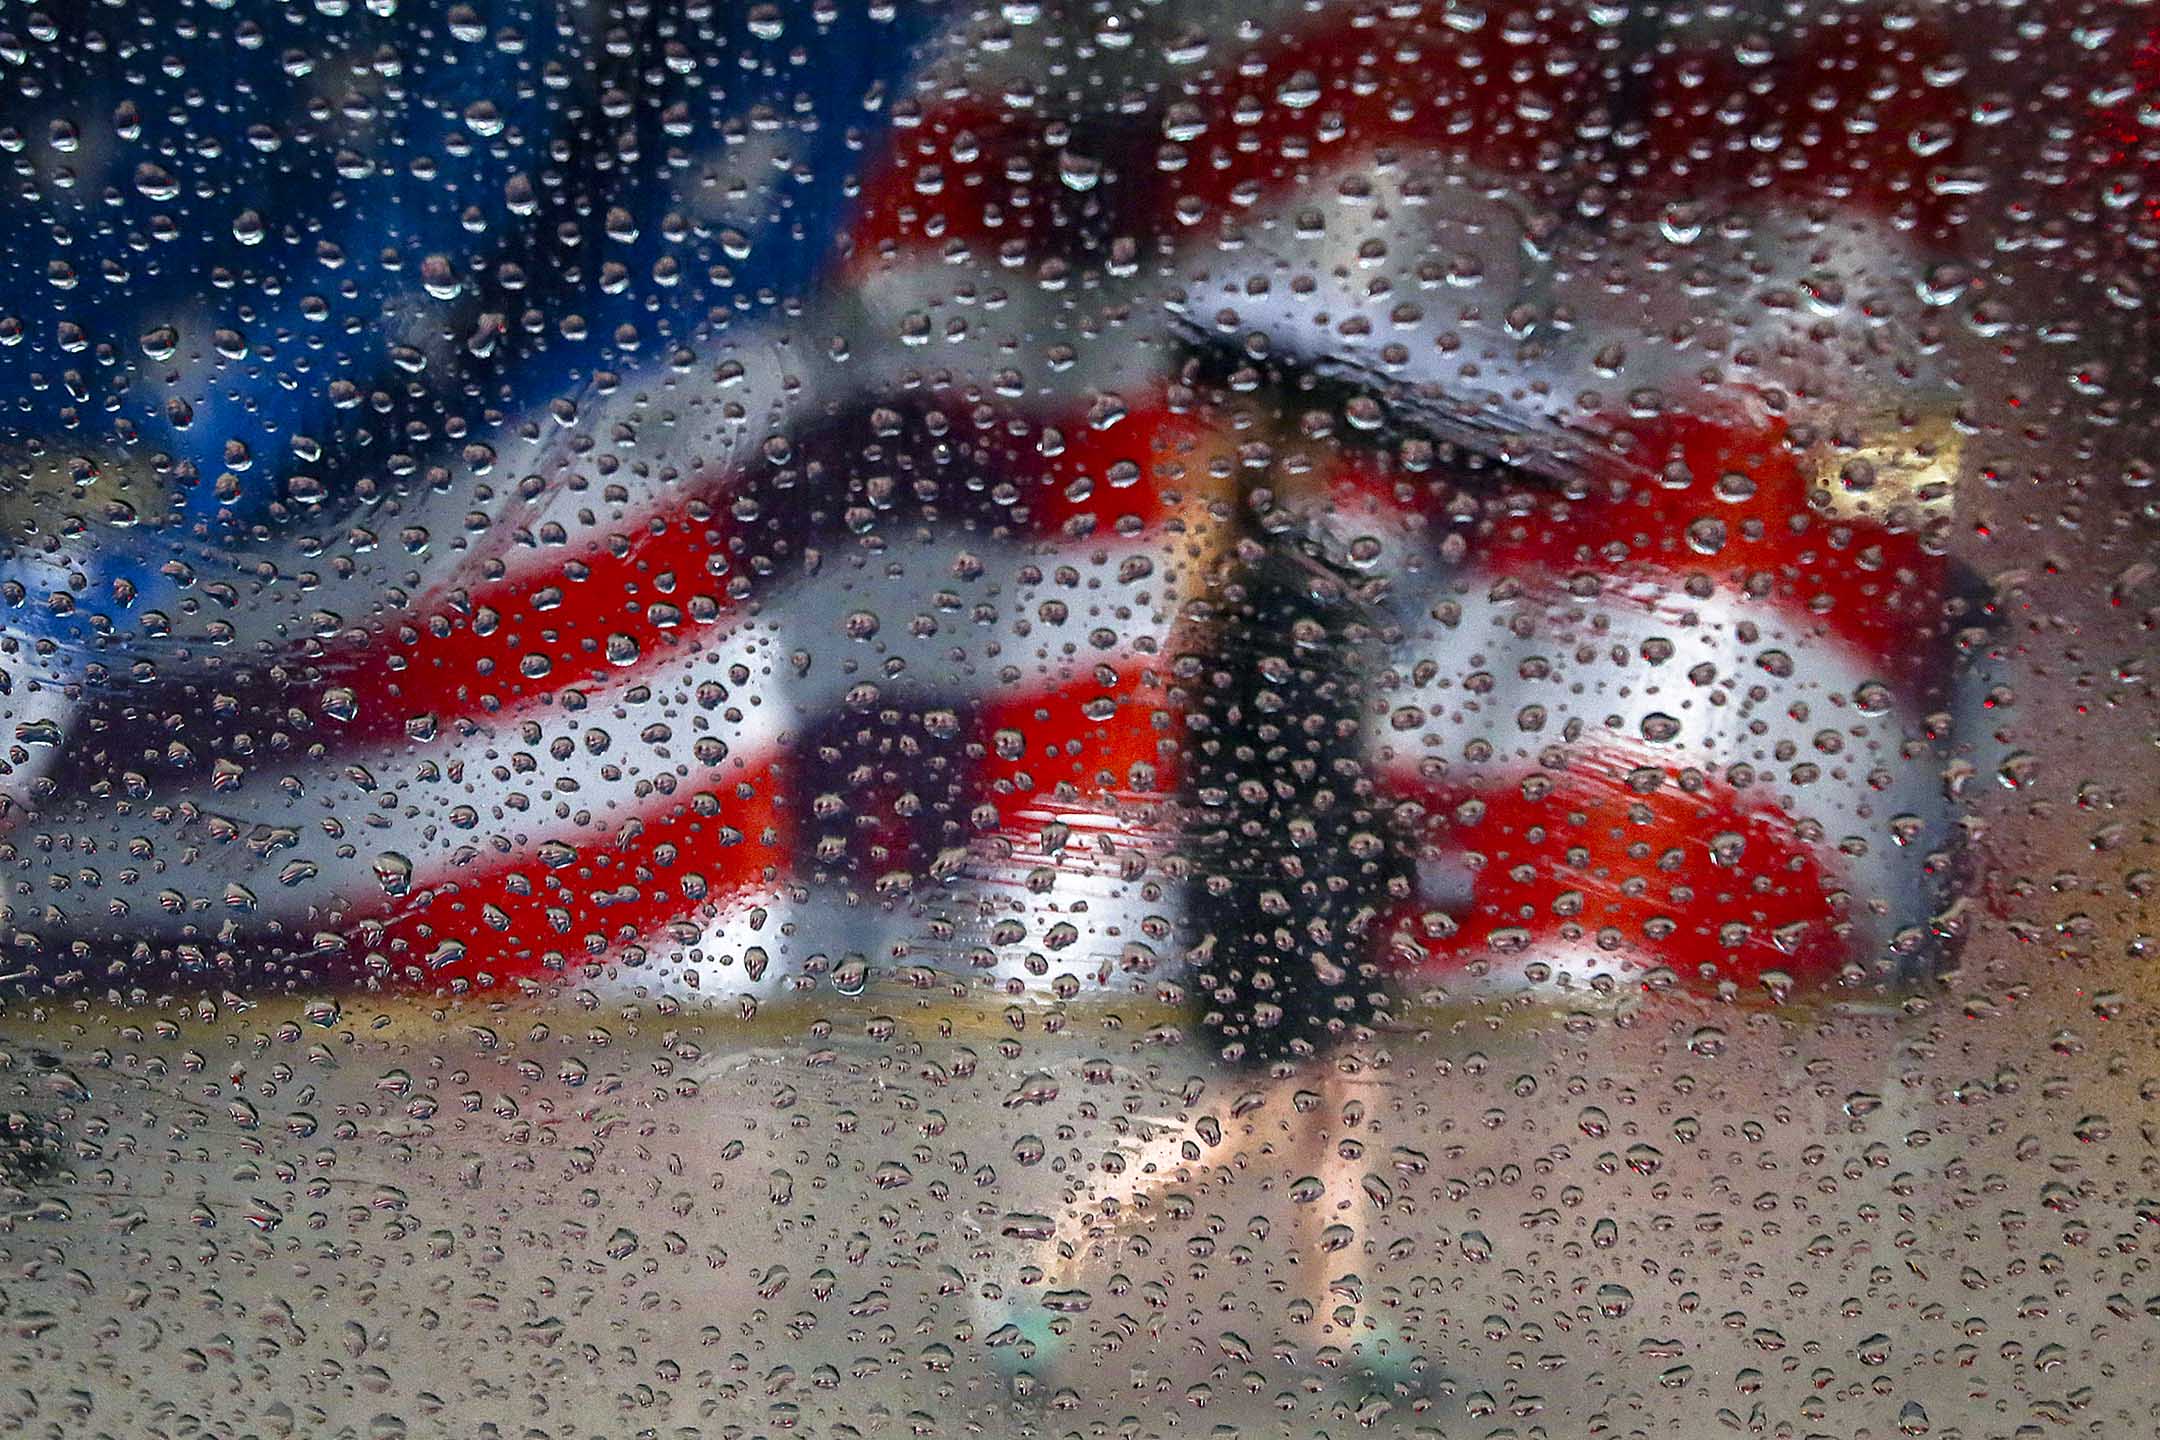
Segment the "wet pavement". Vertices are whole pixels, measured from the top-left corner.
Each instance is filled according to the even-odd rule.
[[[2032,1424],[2149,1424],[2156,1397],[2143,1359],[2155,1336],[2151,1176],[2116,1162],[2117,1136],[2073,1133],[2131,1075],[2021,1084],[1974,1056],[1974,1094],[1945,1085],[1943,1013],[1746,1011],[1655,998],[1624,1009],[1538,1002],[1407,1007],[1390,1030],[1278,1075],[1212,1066],[1153,1002],[1011,1003],[948,991],[815,995],[760,1006],[607,998],[590,989],[497,1004],[344,1001],[16,1006],[0,1031],[17,1154],[1,1252],[8,1430],[32,1435],[1310,1435],[1359,1428],[1434,1435],[2015,1433]]]

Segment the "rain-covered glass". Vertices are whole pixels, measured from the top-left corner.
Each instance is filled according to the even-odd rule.
[[[1551,0],[1009,0],[995,7],[880,0],[61,0],[0,18],[0,1434],[74,1440],[1322,1437],[2026,1440],[2160,1435],[2160,1033],[2154,303],[2160,303],[2160,17],[2140,0]]]

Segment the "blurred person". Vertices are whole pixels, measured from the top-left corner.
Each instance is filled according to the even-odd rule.
[[[1225,622],[1189,655],[1173,711],[1183,798],[1204,818],[1176,852],[1194,876],[1176,903],[1198,1033],[1221,1060],[1260,1067],[1235,1110],[1269,1180],[1309,1191],[1285,1258],[1321,1343],[1377,1394],[1410,1394],[1432,1370],[1321,1256],[1362,1241],[1362,1172],[1331,1119],[1358,1109],[1344,1074],[1385,1019],[1380,973],[1423,1002],[1520,1013],[1730,1003],[1892,996],[1943,971],[1961,931],[1966,777],[1992,763],[1986,599],[1946,552],[1981,389],[1969,355],[1898,319],[1877,293],[1901,274],[1934,274],[1958,243],[1959,101],[1940,37],[1855,16],[1798,32],[1784,49],[1805,80],[1733,82],[1800,147],[1758,173],[1713,79],[1735,38],[1717,28],[1603,37],[1564,14],[1517,19],[1474,42],[1416,19],[1311,15],[1255,41],[1249,87],[1192,85],[1164,108],[1163,209],[1189,228],[1224,206],[1220,244],[1178,251],[1176,318],[1226,402],[1312,421],[1305,436],[1242,434],[1237,442],[1325,477],[1273,521],[1276,534],[1328,532],[1351,574],[1329,576],[1247,534],[1184,550]],[[1172,1107],[1054,1231],[1041,1304],[999,1331],[1032,1391],[1086,1349],[1093,1329],[1058,1298],[1093,1292],[1215,1161],[1191,1104]],[[944,123],[968,138],[972,174],[994,176],[1119,175],[1116,122],[1080,116],[1054,155],[1027,119],[992,118],[971,98]],[[1623,278],[1601,277],[1579,188],[1623,168],[1641,176],[1653,263]],[[1149,234],[1145,179],[1120,196],[1061,202],[1102,218],[1093,251],[1115,269],[1117,224]],[[997,250],[996,233],[951,235],[985,209],[925,188],[922,215],[944,214],[950,265]],[[1467,104],[1432,103],[1417,86],[1456,53],[1479,89]],[[1271,87],[1285,125],[1218,143],[1226,115],[1264,112]],[[1317,615],[1370,584],[1355,643]],[[1728,312],[1734,288],[1770,297],[1759,336]],[[1600,95],[1592,55],[1618,52],[1630,86]],[[1878,334],[1846,346],[1833,317],[1857,305]],[[1376,820],[1387,852],[1356,872],[1357,835]],[[1786,327],[1781,286],[1813,298],[1813,315]],[[1304,626],[1325,637],[1303,655],[1277,642]],[[1391,46],[1430,69],[1371,69]],[[1345,794],[1296,770],[1299,747]]]

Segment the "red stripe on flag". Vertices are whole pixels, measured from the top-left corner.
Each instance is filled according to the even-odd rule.
[[[1214,451],[1206,442],[1212,428],[1200,417],[1174,409],[1158,397],[1120,414],[1114,423],[1102,424],[1086,410],[1044,424],[1057,435],[1055,452],[1045,457],[1048,485],[1028,499],[1028,525],[1033,534],[1048,540],[1072,540],[1129,521],[1154,534],[1188,500],[1212,493],[1222,486],[1205,473]]]
[[[339,649],[321,663],[321,688],[350,690],[359,702],[356,715],[330,732],[344,740],[377,742],[406,735],[410,721],[432,719],[439,729],[453,721],[518,711],[563,691],[621,679],[684,653],[683,646],[736,604],[726,569],[731,521],[688,500],[610,533],[589,534],[570,544],[513,553],[495,578],[437,592],[416,606],[417,614],[365,647]]]
[[[1933,25],[1886,26],[1879,11],[1836,17],[1785,43],[1751,38],[1724,46],[1664,52],[1649,84],[1647,137],[1635,169],[1653,193],[1686,201],[1749,202],[1795,210],[1805,201],[1830,202],[1843,217],[1901,218],[1922,228],[1922,240],[1944,244],[1953,238],[1957,185],[1943,183],[1972,150],[1971,103],[1956,45]]]
[[[357,918],[356,936],[369,955],[368,966],[393,985],[430,989],[453,982],[542,976],[596,961],[618,963],[676,923],[697,929],[751,897],[770,893],[788,878],[796,819],[789,803],[789,767],[775,756],[744,762],[729,778],[695,793],[661,797],[606,838],[584,838],[572,845],[546,841],[489,864],[428,881],[411,899]]]
[[[1543,580],[1612,601],[1664,595],[1684,604],[1690,583],[1704,581],[1747,596],[1802,633],[1819,633],[1868,661],[1885,680],[1918,681],[1929,662],[1931,647],[1917,642],[1939,630],[1950,567],[1921,530],[1924,518],[1912,505],[1894,511],[1885,495],[1881,516],[1846,515],[1814,498],[1844,484],[1836,474],[1822,475],[1826,444],[1801,448],[1781,420],[1744,422],[1671,414],[1629,424],[1610,463],[1592,464],[1592,482],[1571,498],[1554,497],[1529,514],[1511,518],[1473,547],[1473,560],[1512,580]]]
[[[1604,752],[1566,768],[1492,784],[1435,786],[1397,779],[1391,787],[1398,801],[1413,801],[1425,808],[1425,853],[1442,864],[1459,864],[1469,871],[1468,911],[1429,919],[1433,904],[1407,906],[1391,928],[1397,958],[1444,973],[1482,964],[1502,971],[1540,963],[1580,974],[1586,959],[1638,982],[1664,966],[1686,986],[1731,981],[1747,986],[1825,983],[1835,979],[1851,954],[1850,895],[1832,860],[1776,802],[1633,752]]]
[[[1143,678],[1142,662],[1127,655],[1105,664],[1108,677],[1091,677],[1045,692],[1024,692],[991,698],[981,706],[979,725],[984,753],[977,767],[977,785],[1007,830],[1036,830],[1053,815],[1081,812],[1112,814],[1127,806],[1158,800],[1172,792],[1177,784],[1178,755],[1167,694]]]
[[[1167,142],[1156,152],[1155,224],[1197,223],[1225,205],[1244,208],[1343,168],[1386,161],[1412,172],[1446,161],[1429,179],[1447,184],[1446,174],[1511,177],[1518,192],[1535,191],[1534,176],[1563,170],[1599,81],[1586,44],[1587,23],[1578,15],[1548,11],[1465,33],[1426,13],[1410,16],[1330,9],[1296,32],[1250,53],[1195,99],[1172,103],[1161,115]]]

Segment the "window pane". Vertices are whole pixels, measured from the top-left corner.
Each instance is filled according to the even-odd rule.
[[[2154,1430],[2156,1135],[2153,363],[2160,33],[2138,5],[1093,3],[150,0],[10,11],[0,29],[8,284],[0,306],[0,1418],[27,1436],[1310,1437],[2133,1435]]]

